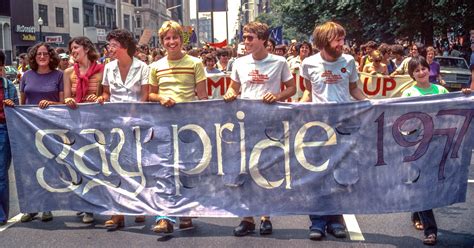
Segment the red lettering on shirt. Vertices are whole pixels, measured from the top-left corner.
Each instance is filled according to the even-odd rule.
[[[338,74],[333,74],[332,71],[328,70],[327,70],[323,73],[322,73],[321,77],[324,78],[323,80],[325,84],[333,84],[337,83],[342,80],[342,76]]]
[[[251,83],[258,84],[264,84],[266,80],[267,80],[269,79],[268,75],[264,74],[260,74],[259,71],[260,70],[253,70],[247,75],[251,77]]]

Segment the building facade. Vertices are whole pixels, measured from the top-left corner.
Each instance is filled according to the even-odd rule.
[[[83,36],[84,34],[84,29],[83,6],[82,0],[68,0],[69,25],[70,29],[69,28],[69,33],[71,37]]]
[[[11,39],[12,32],[11,17],[10,5],[10,1],[0,1],[0,50],[1,50],[5,53],[6,57],[6,61],[5,62],[7,65],[12,63],[13,51]]]
[[[100,46],[104,45],[106,42],[106,34],[117,27],[117,15],[116,6],[117,2],[122,0],[83,0],[83,17],[84,35],[90,38],[92,42]]]
[[[11,26],[11,33],[12,55],[14,59],[21,53],[26,53],[30,47],[34,45],[38,41],[39,37],[38,32],[37,34],[36,20],[34,17],[33,4],[33,0],[26,0],[20,1],[14,0],[10,0]]]
[[[135,7],[135,26],[134,33],[138,41],[146,29],[150,33],[151,30],[151,37],[149,43],[152,46],[158,46],[159,42],[158,31],[164,22],[170,19],[170,17],[167,11],[166,2],[165,0],[131,0]]]
[[[35,21],[36,19],[35,25],[36,33],[38,37],[37,41],[41,41],[53,44],[58,47],[67,47],[70,38],[69,13],[69,6],[68,1],[60,0],[33,0],[33,17]],[[43,25],[40,26],[38,21],[40,17],[43,21]]]

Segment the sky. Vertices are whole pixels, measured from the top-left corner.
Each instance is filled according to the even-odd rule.
[[[228,23],[229,33],[228,42],[233,38],[237,26],[236,24],[238,17],[238,9],[240,5],[241,1],[239,0],[228,0]],[[225,12],[214,12],[214,35],[216,39],[220,42],[226,39],[226,35],[225,22],[226,24]],[[190,0],[190,19],[196,19],[196,2],[199,0]]]

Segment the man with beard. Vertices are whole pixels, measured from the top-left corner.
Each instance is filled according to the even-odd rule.
[[[306,102],[324,103],[331,102],[339,103],[352,101],[351,96],[357,100],[363,100],[367,98],[357,86],[358,76],[357,68],[353,57],[347,54],[343,54],[343,48],[345,36],[345,29],[340,25],[333,22],[328,22],[316,27],[313,33],[313,38],[314,44],[320,51],[320,52],[305,59],[301,65],[300,74],[304,79],[306,88],[301,101]],[[325,235],[326,231],[338,238],[346,238],[346,233],[343,221],[342,215],[310,215],[311,223],[309,238],[313,240],[321,240]]]

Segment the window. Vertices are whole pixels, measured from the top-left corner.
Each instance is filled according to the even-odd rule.
[[[130,15],[126,15],[126,13],[123,17],[124,28],[130,31]]]
[[[84,7],[84,26],[87,27],[94,26],[94,18],[92,5],[90,8],[87,8],[85,5]]]
[[[106,16],[107,24],[106,22],[107,27],[113,28],[113,9],[109,8],[107,8],[106,11]]]
[[[38,5],[39,9],[38,7],[39,13],[39,17],[41,17],[43,21],[43,26],[48,26],[48,6],[46,5],[40,4]]]
[[[78,23],[80,22],[79,17],[79,8],[72,7],[74,8],[72,8],[73,18],[73,23]]]
[[[64,17],[63,8],[56,7],[55,9],[56,19],[56,26],[59,27],[64,27]]]
[[[106,25],[105,20],[105,6],[96,5],[96,24],[101,26],[105,26]]]
[[[137,15],[136,18],[136,27],[138,28],[142,28],[142,19],[140,15]]]

